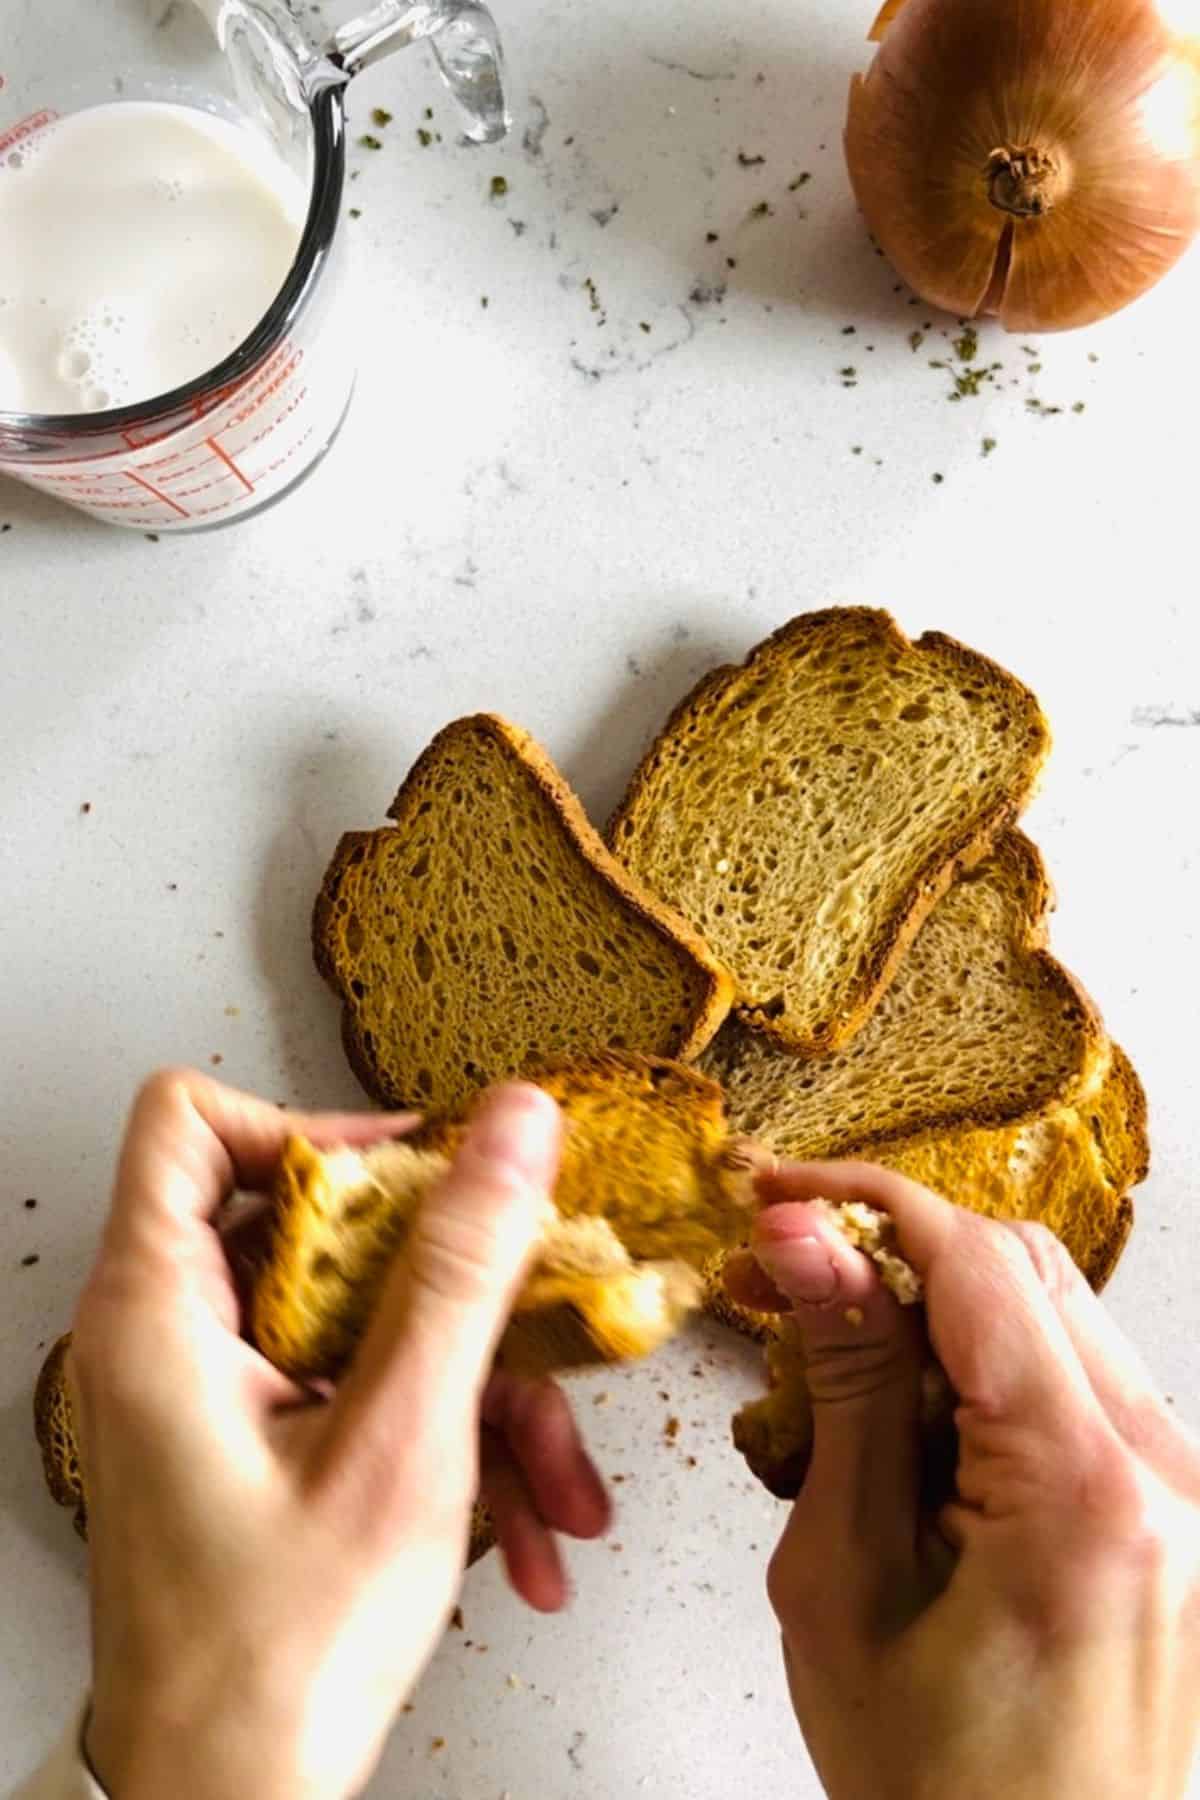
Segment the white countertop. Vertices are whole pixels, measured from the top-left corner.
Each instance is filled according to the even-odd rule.
[[[1155,1162],[1110,1302],[1185,1415],[1200,1412],[1200,1303],[1194,1269],[1200,1187],[1200,1096],[1194,1040],[1200,908],[1200,634],[1195,543],[1196,259],[1122,320],[1027,351],[991,328],[983,339],[1003,378],[982,397],[949,404],[947,322],[909,302],[855,220],[839,149],[842,106],[875,0],[634,5],[509,0],[505,24],[518,127],[502,150],[466,151],[422,53],[384,65],[364,81],[357,116],[382,103],[396,115],[379,152],[353,152],[364,296],[359,397],[337,450],[298,495],[261,519],[206,537],[150,542],[93,525],[0,483],[0,830],[5,866],[0,1026],[0,1781],[16,1779],[53,1735],[85,1677],[84,1561],[67,1519],[45,1500],[29,1431],[30,1391],[44,1345],[61,1329],[93,1248],[124,1105],[145,1070],[187,1059],[280,1100],[353,1104],[335,1013],[308,960],[308,909],[338,832],[379,822],[414,754],[448,717],[485,706],[511,714],[547,744],[601,820],[650,732],[693,679],[796,612],[835,601],[886,604],[909,631],[941,627],[998,658],[1037,690],[1057,732],[1048,780],[1028,820],[1061,890],[1053,944],[1090,987],[1149,1088]],[[752,1352],[705,1327],[650,1367],[579,1383],[583,1419],[605,1470],[625,1475],[614,1542],[572,1553],[579,1594],[565,1616],[546,1623],[508,1602],[493,1558],[467,1580],[464,1613],[390,1745],[372,1796],[619,1800],[639,1793],[719,1800],[740,1780],[761,1796],[816,1796],[788,1711],[761,1575],[781,1511],[749,1482],[727,1441],[727,1414],[755,1377]],[[421,149],[415,133],[430,102],[445,141]]]

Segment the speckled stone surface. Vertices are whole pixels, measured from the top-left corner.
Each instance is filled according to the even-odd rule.
[[[527,0],[505,11],[517,129],[501,150],[468,152],[421,53],[379,67],[362,86],[357,131],[377,104],[394,113],[380,151],[353,150],[362,320],[346,337],[363,362],[357,402],[336,452],[296,497],[257,521],[191,541],[119,536],[0,483],[0,808],[5,924],[0,960],[0,1783],[25,1770],[58,1731],[86,1675],[83,1558],[68,1521],[44,1500],[29,1431],[29,1395],[42,1348],[66,1322],[101,1220],[122,1111],[139,1076],[163,1060],[189,1060],[280,1100],[354,1102],[331,1000],[307,959],[308,908],[338,831],[378,823],[412,757],[445,719],[476,707],[502,709],[540,736],[602,819],[652,730],[693,679],[801,609],[836,602],[885,603],[910,631],[940,627],[1001,659],[1037,690],[1058,744],[1029,823],[1060,887],[1053,944],[1090,986],[1150,1090],[1155,1164],[1110,1301],[1184,1415],[1200,1412],[1200,1301],[1195,1277],[1200,1139],[1195,1029],[1200,905],[1200,640],[1195,549],[1195,259],[1126,317],[1073,338],[1016,340],[985,326],[970,366],[958,326],[909,301],[856,222],[838,149],[844,96],[874,5]],[[466,1800],[817,1795],[789,1714],[762,1574],[781,1511],[749,1483],[726,1440],[728,1413],[756,1379],[751,1352],[705,1327],[650,1366],[577,1384],[584,1423],[620,1502],[613,1541],[572,1553],[576,1601],[552,1622],[518,1611],[490,1558],[466,1583],[463,1631],[451,1633],[390,1746],[371,1795]],[[953,398],[958,373],[997,363],[980,394]]]

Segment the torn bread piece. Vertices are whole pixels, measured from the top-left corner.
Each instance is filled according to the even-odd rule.
[[[769,1390],[766,1396],[743,1406],[732,1420],[733,1441],[756,1477],[778,1498],[794,1498],[799,1491],[810,1461],[813,1429],[812,1406],[801,1334],[794,1320],[785,1315],[774,1318],[763,1332],[768,1337],[766,1359]],[[887,1213],[864,1202],[853,1201],[836,1204],[820,1199],[813,1203],[825,1219],[853,1246],[874,1263],[884,1287],[904,1306],[919,1305],[924,1295],[920,1276],[899,1253],[894,1222]],[[922,1380],[922,1425],[926,1431],[938,1430],[952,1414],[953,1398],[941,1368],[931,1359]],[[845,1315],[850,1325],[862,1325],[862,1310],[850,1308]]]
[[[745,1237],[754,1189],[745,1158],[727,1136],[721,1090],[696,1072],[657,1058],[606,1055],[542,1072],[535,1079],[562,1107],[565,1125],[560,1171],[535,1258],[501,1346],[500,1361],[519,1372],[539,1374],[646,1354],[665,1342],[703,1299],[702,1267],[714,1254]],[[301,1139],[291,1141],[282,1162],[274,1244],[253,1296],[254,1339],[273,1364],[300,1378],[337,1376],[363,1332],[424,1195],[444,1174],[467,1125],[461,1118],[432,1124],[410,1139],[361,1153],[344,1149],[323,1155]]]

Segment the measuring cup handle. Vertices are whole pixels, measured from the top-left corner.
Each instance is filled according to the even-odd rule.
[[[410,43],[429,38],[441,75],[464,115],[466,138],[477,143],[491,143],[505,137],[511,123],[505,98],[503,54],[496,23],[482,0],[384,0],[367,14],[338,28],[329,51],[348,77]]]

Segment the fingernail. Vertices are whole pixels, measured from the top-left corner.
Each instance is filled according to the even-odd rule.
[[[560,1129],[558,1108],[549,1096],[531,1085],[515,1084],[500,1089],[487,1097],[476,1116],[470,1135],[472,1149],[496,1168],[507,1170],[512,1176],[531,1183],[545,1183],[551,1172]]]
[[[839,1277],[829,1253],[819,1241],[811,1237],[789,1241],[754,1241],[754,1253],[776,1286],[791,1300],[810,1305],[821,1305],[829,1303],[838,1291]]]

